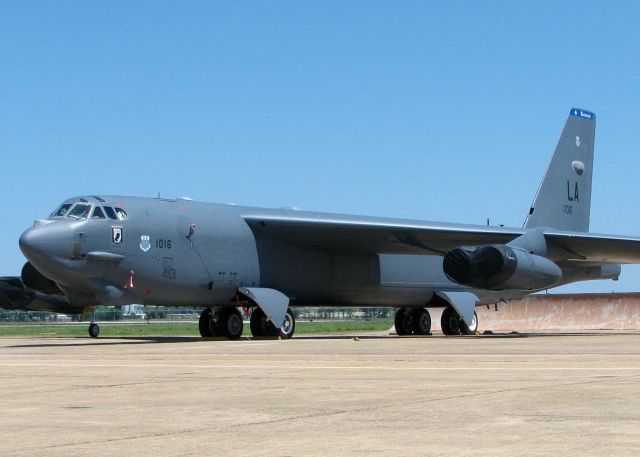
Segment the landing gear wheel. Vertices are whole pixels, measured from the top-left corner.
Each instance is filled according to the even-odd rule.
[[[90,337],[95,338],[97,338],[99,335],[100,330],[99,325],[95,323],[91,323],[88,330]]]
[[[213,310],[210,308],[205,308],[201,313],[199,320],[199,332],[202,337],[210,337],[214,336],[212,321],[213,321]]]
[[[267,320],[266,315],[262,309],[257,306],[253,311],[250,318],[250,327],[253,337],[260,337],[275,336],[275,328],[271,322]]]
[[[431,317],[428,310],[425,308],[419,308],[413,311],[413,330],[416,335],[431,335]]]
[[[288,308],[286,313],[284,322],[282,326],[279,330],[279,334],[282,339],[291,339],[295,331],[295,318],[292,309]]]
[[[478,326],[478,318],[476,313],[474,310],[474,314],[472,323],[469,327],[462,319],[459,319],[459,325],[461,333],[465,335],[473,335],[477,332]]]
[[[397,335],[410,335],[413,331],[413,315],[412,310],[405,307],[401,307],[403,308],[399,308],[395,315],[395,328]]]
[[[295,318],[292,310],[288,307],[285,317],[284,323],[280,328],[276,328],[271,321],[268,320],[266,315],[262,309],[257,306],[253,311],[250,318],[250,327],[253,337],[280,337],[283,339],[291,339],[295,331]]]
[[[441,326],[442,330],[445,335],[459,335],[461,331],[460,326],[461,320],[459,316],[455,310],[450,307],[446,307],[442,314],[441,321]]]
[[[241,313],[234,307],[228,307],[223,312],[220,321],[221,333],[225,336],[232,340],[236,340],[240,338],[242,334],[244,325]]]

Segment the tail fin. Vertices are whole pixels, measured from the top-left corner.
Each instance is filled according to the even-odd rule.
[[[590,212],[592,179],[592,171],[594,148],[596,117],[593,113],[572,107],[553,156],[542,181],[524,224],[524,228],[547,227],[570,231],[588,232]]]

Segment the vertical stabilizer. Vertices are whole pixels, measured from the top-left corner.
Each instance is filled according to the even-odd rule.
[[[596,117],[593,113],[577,108],[572,108],[569,115],[554,153],[524,224],[524,228],[547,227],[570,231],[588,232],[590,212],[592,179],[592,171],[594,148]]]

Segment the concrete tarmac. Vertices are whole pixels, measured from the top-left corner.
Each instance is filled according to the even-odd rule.
[[[0,456],[387,456],[542,456],[601,455],[634,456],[640,455],[640,333],[503,335],[468,337],[401,337],[362,333],[357,341],[350,337],[297,337],[289,341],[263,340],[209,341],[193,338],[0,338]]]

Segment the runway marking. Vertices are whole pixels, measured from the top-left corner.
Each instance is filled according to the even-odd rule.
[[[548,353],[515,354],[507,353],[497,354],[475,353],[467,353],[463,354],[451,353],[417,353],[413,355],[416,357],[433,357],[444,356],[467,357],[480,357],[531,358],[544,356],[547,357],[618,357],[640,357],[640,353],[560,353],[550,352]],[[399,354],[385,354],[367,353],[363,354],[329,353],[317,354],[295,353],[285,354],[279,353],[278,357],[302,357],[309,358],[332,357],[367,358],[378,357],[397,358]],[[211,349],[211,346],[199,346],[201,347],[183,348],[167,348],[168,351],[187,349]],[[238,355],[237,353],[221,354],[215,353],[220,356],[233,355]],[[23,356],[21,353],[16,355]],[[194,354],[198,356],[203,354]]]
[[[194,369],[263,369],[298,370],[302,369],[319,370],[368,370],[391,371],[399,370],[410,371],[494,371],[499,370],[522,371],[640,371],[640,367],[418,367],[396,366],[372,366],[306,365],[292,365],[288,364],[282,365],[232,365],[228,364],[222,365],[200,365],[190,364],[186,365],[178,364],[99,364],[91,363],[87,364],[49,363],[0,363],[4,367],[42,367],[65,368],[172,368],[183,369],[187,368]]]

